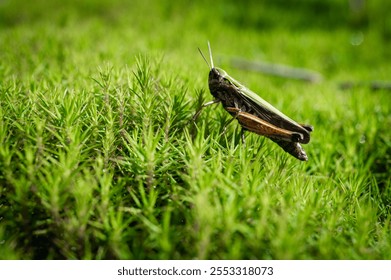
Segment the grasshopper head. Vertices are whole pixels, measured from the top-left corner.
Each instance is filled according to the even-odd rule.
[[[222,85],[223,84],[229,84],[229,82],[227,78],[226,80],[227,73],[223,70],[219,68],[211,68],[210,72],[209,73],[209,84],[213,83]]]
[[[224,69],[218,68],[213,68],[210,70],[209,77],[209,82],[211,79],[215,79],[220,81],[226,77],[227,75],[226,71],[222,70]]]
[[[237,94],[235,86],[232,82],[229,75],[223,70],[219,68],[211,68],[208,81],[211,94],[217,99],[223,102],[224,106],[235,107],[234,102],[235,97]]]

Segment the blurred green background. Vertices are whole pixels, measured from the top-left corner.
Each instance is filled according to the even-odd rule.
[[[44,64],[48,59],[44,60],[43,41],[49,40],[52,48],[57,49],[57,61],[65,69],[85,60],[97,63],[108,60],[112,63],[127,63],[136,54],[143,52],[159,52],[169,56],[180,57],[181,66],[186,71],[199,65],[199,53],[195,51],[197,47],[205,48],[206,40],[210,41],[217,54],[231,55],[314,68],[329,77],[352,78],[360,74],[368,79],[387,79],[387,61],[390,55],[389,45],[391,34],[390,1],[339,0],[255,1],[182,1],[95,1],[91,0],[77,1],[47,1],[39,0],[27,2],[2,0],[0,4],[0,24],[2,31],[2,55],[23,57],[23,49],[18,48],[22,43],[25,48],[34,48],[38,59]],[[373,68],[369,73],[360,73],[362,68]],[[25,62],[17,67],[28,67],[29,63]],[[72,58],[85,51],[82,57]],[[23,33],[28,28],[31,32]]]

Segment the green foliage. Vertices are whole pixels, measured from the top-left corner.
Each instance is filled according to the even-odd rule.
[[[186,1],[146,3],[142,1],[42,1],[21,4],[16,1],[3,1],[0,5],[0,195],[0,257],[6,259],[391,259],[391,188],[390,184],[391,146],[391,112],[390,93],[386,90],[371,91],[370,82],[390,78],[390,51],[387,47],[390,31],[383,3],[373,1],[358,14],[346,16],[341,8],[350,9],[339,1],[293,1],[287,14],[284,1],[248,1],[244,6],[232,1],[214,1],[215,9],[209,9],[210,1],[190,3]],[[216,64],[292,118],[315,126],[311,142],[304,147],[309,157],[307,164],[297,161],[269,140],[254,134],[247,134],[245,146],[241,143],[239,126],[234,122],[221,134],[230,117],[218,104],[205,108],[194,124],[191,117],[203,103],[212,99],[207,88],[207,68],[197,52],[197,47],[205,49],[207,39],[211,41]],[[325,82],[309,84],[234,69],[221,54],[315,69],[325,75]],[[345,91],[337,86],[341,82],[361,82]]]

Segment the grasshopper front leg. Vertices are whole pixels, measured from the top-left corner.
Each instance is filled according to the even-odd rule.
[[[193,118],[192,119],[194,123],[195,121],[198,117],[202,110],[204,108],[208,106],[212,105],[216,103],[218,103],[222,100],[217,99],[215,100],[213,100],[206,103],[202,105],[200,109],[194,114]]]

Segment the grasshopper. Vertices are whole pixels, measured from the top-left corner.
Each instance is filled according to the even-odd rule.
[[[200,53],[210,69],[208,81],[210,93],[214,96],[215,99],[204,104],[194,116],[193,119],[197,118],[203,108],[210,105],[221,102],[225,110],[233,116],[232,120],[237,119],[243,130],[247,130],[266,137],[278,144],[282,149],[298,159],[306,162],[308,158],[300,143],[305,144],[309,143],[310,139],[310,134],[313,130],[313,126],[300,124],[285,115],[259,96],[228,75],[223,69],[214,67],[211,48],[208,41],[208,47],[210,59],[210,65],[199,48]]]

